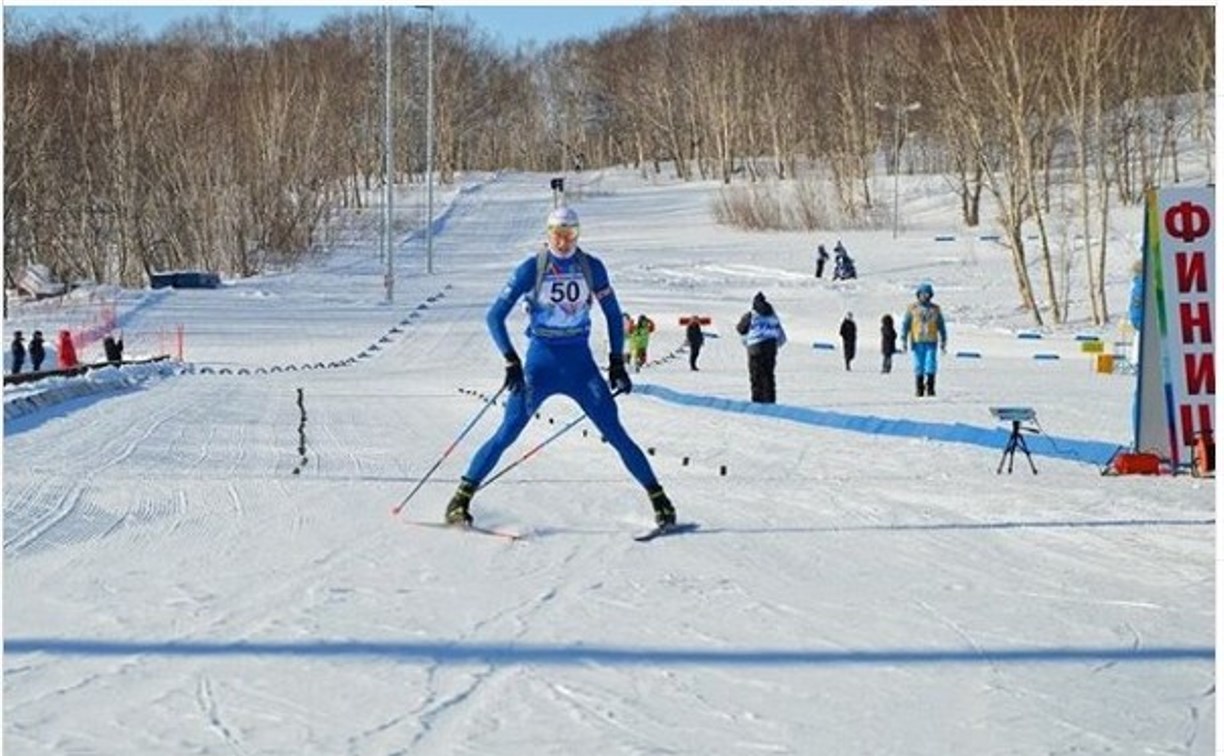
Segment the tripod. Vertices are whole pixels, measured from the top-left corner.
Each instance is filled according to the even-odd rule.
[[[1023,451],[1028,461],[1033,474],[1038,474],[1022,431],[1037,432],[1035,428],[1022,428],[1020,420],[1012,420],[1012,429],[997,470],[997,474],[1001,474],[1005,461],[1007,465],[1007,470],[1010,475],[1013,471],[1014,460],[1016,449]]]

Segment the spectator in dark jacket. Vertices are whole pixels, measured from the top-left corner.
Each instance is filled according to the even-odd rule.
[[[114,365],[118,365],[122,362],[123,342],[121,334],[117,340],[113,335],[108,335],[103,342],[103,346],[107,361]]]
[[[884,314],[881,320],[881,351],[883,359],[882,366],[882,373],[890,373],[892,364],[892,355],[897,352],[896,344],[897,332],[894,325],[894,318],[889,314]]]
[[[28,352],[31,362],[33,372],[39,372],[46,356],[43,333],[39,330],[34,331],[30,342]]]
[[[26,349],[24,343],[22,331],[18,330],[14,334],[11,344],[11,370],[12,374],[17,374],[21,372],[26,355]]]
[[[776,388],[775,373],[777,352],[787,341],[786,334],[774,309],[762,292],[758,292],[753,299],[751,310],[743,315],[735,328],[743,338],[748,354],[751,400],[760,403],[776,403]]]
[[[692,371],[698,371],[697,362],[700,351],[704,343],[704,335],[702,331],[699,316],[694,315],[690,317],[686,330],[686,339],[689,349],[689,363]]]
[[[847,371],[851,370],[851,364],[856,354],[857,331],[857,327],[851,312],[847,312],[840,326],[839,331],[842,341],[845,366]]]
[[[829,254],[823,244],[819,244],[818,247],[815,270],[815,277],[822,278],[825,265],[829,258]]]

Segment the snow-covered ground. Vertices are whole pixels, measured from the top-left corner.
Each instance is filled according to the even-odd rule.
[[[605,260],[624,310],[656,320],[651,357],[619,411],[694,533],[640,545],[628,537],[650,522],[647,498],[584,421],[476,496],[477,521],[527,533],[515,543],[408,524],[438,519],[471,453],[498,421],[490,411],[396,518],[390,514],[501,382],[501,363],[482,316],[512,267],[537,246],[551,201],[547,175],[477,175],[444,197],[430,276],[419,235],[398,249],[394,305],[385,304],[377,238],[351,239],[323,264],[203,290],[116,291],[75,304],[15,306],[4,331],[81,327],[101,305],[113,306],[133,358],[176,349],[180,325],[184,362],[129,367],[6,389],[4,445],[4,753],[9,754],[632,754],[1206,754],[1214,751],[1214,480],[1101,476],[1098,453],[1130,442],[1133,376],[1097,374],[1074,336],[1091,331],[1081,319],[1035,340],[1016,338],[1032,321],[1018,310],[1007,252],[958,226],[953,203],[906,186],[907,225],[897,241],[886,231],[844,233],[860,279],[838,284],[812,277],[814,247],[836,234],[748,233],[714,225],[709,208],[717,184],[686,184],[615,171],[568,177],[583,224],[582,246]],[[879,317],[900,314],[922,279],[932,281],[951,333],[935,399],[916,399],[907,354],[888,375],[879,372]],[[760,290],[774,303],[792,340],[779,355],[777,408],[749,406],[745,353],[732,326]],[[990,406],[1033,406],[1043,433],[1029,436],[1038,475],[1020,455],[1014,473],[996,474],[1004,438]],[[1141,213],[1133,207],[1117,213],[1109,286],[1113,313],[1124,314]],[[553,398],[501,462],[512,463],[581,412],[570,400]],[[688,370],[679,317],[696,313],[713,318],[698,372]],[[831,344],[846,310],[860,323],[859,356],[848,373]],[[592,348],[607,353],[602,318]],[[519,313],[511,330],[523,351]]]

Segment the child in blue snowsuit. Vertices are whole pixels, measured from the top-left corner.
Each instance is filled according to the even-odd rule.
[[[909,306],[905,313],[901,327],[902,349],[910,345],[914,367],[916,395],[934,397],[938,355],[937,350],[946,352],[947,332],[940,307],[933,302],[933,286],[925,281],[916,288],[916,301]]]
[[[646,458],[622,426],[612,391],[628,394],[633,388],[624,364],[624,319],[603,262],[577,248],[579,224],[576,211],[563,205],[548,215],[548,248],[519,264],[485,316],[493,341],[506,360],[505,390],[510,391],[501,425],[475,454],[446,510],[446,522],[461,525],[473,522],[468,508],[473,495],[546,398],[559,393],[574,399],[620,456],[627,469],[646,490],[658,525],[675,524],[675,511]],[[609,329],[609,376],[605,382],[590,350],[591,308],[597,299]],[[525,363],[521,362],[507,331],[505,320],[517,300],[527,297],[530,321],[527,331],[529,342]]]

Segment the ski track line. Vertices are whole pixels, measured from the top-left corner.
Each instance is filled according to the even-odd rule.
[[[466,674],[471,674],[471,679],[465,686],[446,697],[439,699],[437,689],[436,674],[439,670],[439,665],[435,664],[430,667],[427,686],[428,696],[419,708],[410,714],[421,727],[403,751],[411,754],[425,739],[444,726],[442,720],[452,714],[459,716],[459,707],[481,689],[489,678],[498,673],[497,667],[490,665],[475,671],[468,670]],[[445,742],[453,742],[448,738]]]
[[[1001,675],[1001,671],[992,658],[987,655],[977,641],[957,623],[924,600],[918,599],[913,603],[929,614],[964,640],[967,645],[980,657],[988,662],[991,673],[997,677]]]
[[[170,421],[186,413],[187,407],[175,404],[163,405],[164,413],[151,419],[135,436],[124,434],[107,443],[101,450],[95,450],[89,457],[104,459],[100,463],[90,469],[83,477],[91,481],[100,473],[115,467],[128,460],[158,431]],[[104,455],[117,445],[119,449],[108,460]],[[128,429],[133,425],[127,425]],[[105,454],[97,454],[101,451]]]
[[[72,515],[77,509],[82,499],[84,491],[81,487],[75,486],[66,494],[59,496],[55,504],[47,508],[46,514],[36,517],[34,521],[23,527],[11,538],[6,538],[4,544],[5,555],[20,555],[39,543],[50,534],[53,529]],[[6,516],[7,521],[12,516]]]
[[[641,741],[646,739],[641,731],[629,722],[621,722],[624,718],[592,696],[582,694],[562,683],[549,683],[548,687],[555,701],[570,710],[570,720],[580,725],[594,724],[593,729],[615,732],[619,739],[610,742]],[[634,711],[641,716],[640,707],[635,706]],[[609,742],[609,739],[601,738],[601,742]]]
[[[217,701],[213,692],[210,678],[206,675],[201,675],[198,680],[196,690],[196,701],[210,728],[220,736],[224,743],[239,754],[248,754],[240,740],[221,718]]]
[[[458,717],[460,705],[474,696],[493,679],[522,672],[490,665],[475,674],[467,687],[439,700],[437,679],[442,669],[439,663],[429,665],[426,687],[428,694],[420,707],[410,714],[419,723],[421,730],[415,735],[405,751],[410,753],[438,728],[441,720],[453,713]],[[545,608],[555,602],[562,586],[544,587],[541,592],[515,606],[505,608],[491,616],[477,620],[462,637],[466,640],[478,635],[487,627],[498,624],[508,617],[513,619],[516,626],[511,638],[518,639],[528,635],[533,624],[531,620]],[[562,566],[558,567],[551,561],[557,574],[566,574],[565,565],[571,564],[578,553],[576,549],[571,549]]]

